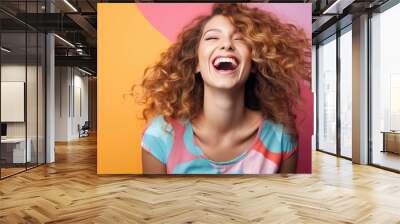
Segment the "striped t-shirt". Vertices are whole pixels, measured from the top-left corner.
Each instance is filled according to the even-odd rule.
[[[285,131],[283,126],[272,122],[268,120],[264,120],[260,125],[256,138],[251,147],[240,155],[230,161],[218,162],[208,159],[200,147],[195,144],[193,135],[192,122],[170,119],[166,122],[162,115],[155,117],[144,131],[141,144],[142,148],[148,152],[163,164],[165,165],[168,174],[270,174],[278,172],[281,162],[286,159],[295,152],[297,148],[292,139]]]

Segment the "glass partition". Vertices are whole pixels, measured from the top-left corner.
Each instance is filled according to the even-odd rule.
[[[27,141],[28,143],[27,150],[31,152],[30,155],[30,159],[27,164],[28,168],[33,167],[37,165],[37,161],[38,153],[37,154],[38,146],[37,136],[38,128],[38,104],[37,100],[38,96],[38,90],[37,86],[38,82],[38,65],[37,67],[38,59],[38,52],[37,45],[38,37],[36,32],[28,32],[27,35],[27,97],[26,101],[27,105],[26,109],[27,111]]]
[[[371,20],[372,37],[371,60],[372,58],[371,87],[371,119],[371,130],[372,150],[371,159],[372,164],[400,171],[400,102],[399,98],[400,94],[400,66],[398,54],[400,51],[400,33],[393,27],[398,27],[398,21],[400,21],[400,3],[384,12],[373,16]]]
[[[43,9],[44,1],[0,1],[0,7],[15,8],[15,14],[6,14],[0,11],[0,37],[1,55],[0,59],[1,103],[0,108],[1,128],[0,161],[0,177],[1,179],[37,166],[37,165],[45,163],[45,69],[45,61],[46,57],[45,46],[46,42],[45,35],[35,28],[15,18],[24,15],[25,12],[31,13],[44,13]]]
[[[336,154],[336,127],[337,129],[336,120],[336,56],[336,36],[333,36],[319,45],[318,50],[318,98],[318,106],[317,110],[318,116],[318,131],[317,135],[318,137],[317,141],[318,141],[317,149]]]
[[[351,25],[342,31],[340,38],[340,140],[340,154],[345,157],[352,158],[352,38]]]
[[[31,161],[27,165],[28,168],[34,167],[39,164],[39,136],[39,108],[42,102],[39,103],[39,86],[43,89],[45,86],[39,84],[39,77],[42,70],[40,69],[41,65],[41,59],[40,54],[45,53],[41,51],[41,47],[43,40],[39,39],[44,37],[37,30],[27,27],[27,119],[27,141],[29,145],[31,153]],[[27,2],[26,12],[31,13],[31,15],[44,12],[42,7],[45,4],[38,1]],[[34,24],[38,24],[38,17],[34,16],[31,20]],[[45,111],[41,111],[42,113]]]
[[[26,162],[30,162],[31,155],[31,151],[27,150],[27,145],[26,136],[27,132],[26,119],[26,92],[27,88],[26,81],[27,70],[26,61],[27,57],[26,50],[26,32],[16,32],[4,33],[1,34],[1,88],[1,121],[3,128],[1,143],[1,172],[2,178],[26,170]]]

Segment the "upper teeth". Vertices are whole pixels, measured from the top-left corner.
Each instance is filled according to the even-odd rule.
[[[221,57],[217,58],[214,62],[214,65],[217,65],[223,62],[229,62],[233,64],[235,66],[237,65],[236,61],[232,58],[228,57]]]

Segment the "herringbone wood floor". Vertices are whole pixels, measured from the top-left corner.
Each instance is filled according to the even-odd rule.
[[[400,175],[368,166],[352,165],[350,161],[336,158],[316,151],[313,155],[313,175],[295,175],[287,177],[275,176],[248,176],[222,177],[206,176],[184,177],[147,177],[126,175],[108,176],[96,176],[96,139],[92,137],[67,144],[58,144],[56,148],[56,163],[40,167],[4,180],[0,181],[0,223],[173,223],[382,223],[400,223]]]

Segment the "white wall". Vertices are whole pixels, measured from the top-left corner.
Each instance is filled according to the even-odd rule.
[[[7,82],[1,81],[1,109],[2,107],[1,114],[1,122],[24,122],[25,120],[24,116],[24,112],[25,104],[24,106],[25,98],[25,82]]]
[[[65,67],[56,67],[55,70],[55,141],[69,141],[68,131],[69,133],[69,125],[68,121],[69,119],[69,97],[68,92],[69,94],[70,75],[69,68]]]
[[[77,70],[74,70],[75,73],[74,78],[74,84],[73,82],[75,89],[74,94],[75,105],[74,107],[75,113],[73,113],[74,116],[72,120],[72,130],[71,134],[76,138],[79,134],[77,128],[78,124],[83,125],[85,121],[88,121],[88,77],[82,77],[80,71],[77,76],[76,74]],[[81,111],[78,110],[81,109]],[[80,99],[79,97],[80,94]]]
[[[56,75],[55,108],[55,141],[70,141],[79,137],[78,128],[78,124],[82,126],[88,119],[88,78],[81,72],[75,68],[69,67],[56,67]]]
[[[25,78],[26,74],[26,70],[28,76],[29,86],[36,86],[36,81],[32,76],[36,76],[36,66],[29,66],[25,67],[25,65],[15,64],[5,64],[1,66],[1,81],[11,81],[26,82]],[[36,113],[32,113],[33,110],[36,111],[36,88],[27,88],[27,101],[29,109],[27,107],[27,116],[29,124],[28,125],[28,137],[30,137],[29,134],[34,132],[36,137],[36,125],[31,132],[30,127],[35,126],[30,123],[32,122],[36,122],[37,118]],[[25,122],[14,122],[8,123],[7,121],[7,137],[25,137]],[[4,110],[8,108],[0,108]],[[34,101],[34,104],[29,104]]]

